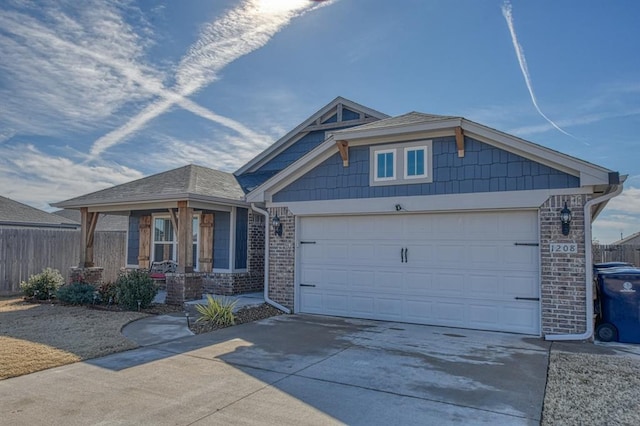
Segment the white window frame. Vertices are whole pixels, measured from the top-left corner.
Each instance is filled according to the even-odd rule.
[[[156,261],[155,256],[156,244],[161,244],[161,241],[156,242],[155,237],[155,223],[156,219],[168,220],[171,221],[170,215],[166,214],[152,214],[151,235],[151,244],[152,248],[151,252],[150,261],[152,263]],[[177,258],[177,237],[176,230],[172,228],[173,234],[171,243],[172,247],[172,257],[175,261]]]
[[[156,242],[155,237],[155,219],[171,220],[170,215],[166,214],[152,214],[151,251],[150,261],[152,264],[155,260],[155,255],[156,243],[160,244],[161,242]],[[194,259],[194,271],[199,271],[199,257],[200,233],[201,212],[193,213],[192,220],[197,217],[198,221],[198,225],[195,230],[197,235],[196,248],[196,259]],[[177,253],[178,237],[175,229],[173,229],[172,254],[172,258],[177,262],[178,255]]]
[[[374,181],[379,182],[388,181],[392,181],[396,180],[398,167],[397,166],[397,156],[396,149],[382,149],[373,151],[374,170],[373,177]],[[390,153],[393,157],[393,172],[392,176],[386,177],[378,177],[378,156],[382,154],[388,154]]]
[[[392,143],[386,143],[383,145],[369,145],[369,186],[381,186],[432,183],[433,181],[433,140],[413,140],[415,141]],[[414,176],[407,176],[406,172],[407,156],[408,150],[424,149],[425,156],[424,175]],[[377,178],[377,153],[394,152],[394,178]],[[401,151],[402,155],[398,155]]]
[[[413,146],[409,147],[404,147],[404,179],[408,180],[413,179],[420,179],[424,178],[428,176],[428,148],[425,146]],[[423,167],[423,174],[409,175],[408,170],[408,155],[410,151],[423,151],[424,158]]]

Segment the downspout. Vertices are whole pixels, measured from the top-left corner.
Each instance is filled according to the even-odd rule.
[[[264,266],[264,298],[265,302],[290,315],[291,310],[283,306],[269,298],[268,291],[269,287],[269,226],[270,222],[269,217],[269,213],[265,210],[256,207],[255,203],[251,203],[251,208],[256,212],[264,216],[265,218],[265,243]]]
[[[593,323],[593,287],[592,246],[591,219],[592,221],[591,208],[592,206],[609,200],[619,195],[623,189],[622,181],[614,191],[597,198],[595,198],[587,202],[584,207],[585,239],[586,299],[586,332],[579,334],[545,335],[545,340],[552,341],[587,340],[591,338],[594,332]]]

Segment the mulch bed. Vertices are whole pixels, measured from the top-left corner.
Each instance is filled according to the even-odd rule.
[[[242,308],[235,315],[235,325],[243,324],[283,314],[284,312],[264,302],[262,305]],[[191,331],[197,334],[205,333],[217,330],[217,329],[224,328],[207,321],[202,321],[198,322],[193,322],[190,326]]]
[[[152,315],[160,315],[169,314],[177,312],[182,312],[184,309],[180,306],[176,305],[158,304],[151,304],[149,307],[140,309],[140,312]],[[120,312],[131,311],[116,304],[88,304],[80,306],[90,309],[105,311]],[[24,303],[39,304],[43,304],[67,306],[75,306],[73,305],[67,304],[56,299],[45,300],[41,300],[30,298],[24,298]]]

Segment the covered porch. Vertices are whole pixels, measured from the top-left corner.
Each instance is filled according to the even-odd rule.
[[[80,209],[81,215],[81,246],[79,264],[72,271],[72,280],[80,275],[87,281],[97,285],[101,281],[100,266],[95,264],[93,244],[95,231],[100,213],[119,214],[128,216],[128,225],[125,269],[141,269],[150,270],[155,263],[172,261],[176,264],[175,271],[166,273],[167,303],[180,304],[189,300],[200,299],[203,293],[228,295],[262,291],[264,283],[264,217],[253,212],[244,200],[244,194],[231,174],[196,166],[188,166],[56,204],[60,207]]]

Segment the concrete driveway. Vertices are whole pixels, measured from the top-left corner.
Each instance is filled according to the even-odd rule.
[[[438,424],[539,424],[545,387],[549,344],[539,339],[508,334],[316,316],[293,315],[276,317],[265,320],[74,364],[0,382],[0,410],[3,424],[53,425],[126,424],[174,425],[243,424]]]

